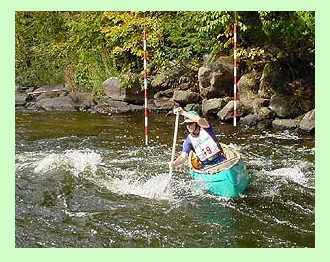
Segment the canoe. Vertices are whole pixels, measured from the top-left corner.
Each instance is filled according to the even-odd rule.
[[[203,169],[196,169],[196,156],[192,151],[189,155],[189,172],[193,179],[200,181],[205,189],[210,192],[214,194],[226,197],[233,198],[239,197],[247,187],[249,183],[249,176],[247,171],[246,166],[238,151],[225,144],[221,144],[222,147],[227,160],[224,161],[216,165]]]

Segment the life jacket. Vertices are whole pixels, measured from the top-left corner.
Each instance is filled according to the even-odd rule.
[[[206,162],[212,159],[213,159],[220,154],[222,154],[222,149],[218,142],[214,140],[210,134],[203,128],[200,128],[200,131],[198,137],[194,137],[193,135],[189,134],[188,137],[190,140],[194,149],[195,153],[200,161],[202,162]]]

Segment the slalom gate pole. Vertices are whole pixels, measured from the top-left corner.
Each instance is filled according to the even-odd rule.
[[[236,126],[237,110],[237,25],[235,21],[234,26],[234,104],[233,121],[233,126]]]
[[[148,103],[147,99],[148,95],[147,88],[147,61],[146,42],[147,39],[146,30],[143,30],[143,59],[144,71],[143,75],[144,79],[144,113],[145,125],[144,129],[145,139],[145,144],[148,145]]]

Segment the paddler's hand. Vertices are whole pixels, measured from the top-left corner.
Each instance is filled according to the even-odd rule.
[[[174,169],[175,168],[175,164],[174,161],[172,162],[167,163],[169,164],[169,168],[172,169],[170,168]]]
[[[179,114],[177,113],[182,114],[183,111],[182,107],[178,107],[173,110],[174,114]]]

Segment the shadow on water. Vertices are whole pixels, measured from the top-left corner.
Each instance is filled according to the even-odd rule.
[[[315,247],[315,155],[314,138],[308,137],[301,138],[287,132],[275,132],[238,128],[212,122],[220,141],[240,150],[246,162],[252,180],[248,188],[239,199],[228,199],[210,194],[189,178],[186,165],[176,168],[169,187],[167,163],[170,159],[174,122],[174,117],[153,114],[150,118],[150,145],[146,147],[143,140],[143,116],[135,114],[110,116],[78,113],[46,113],[16,112],[15,201],[15,247]],[[177,153],[181,150],[181,143],[186,134],[184,128],[180,126]]]

